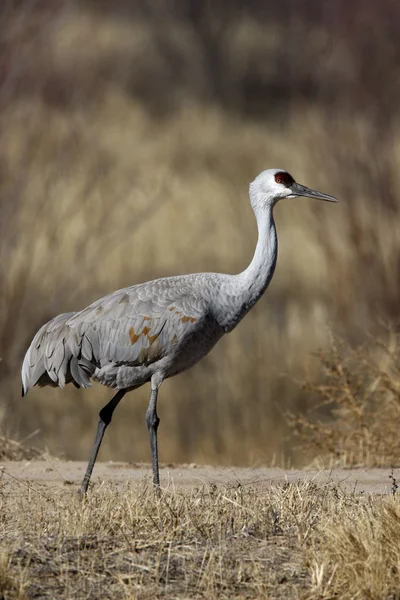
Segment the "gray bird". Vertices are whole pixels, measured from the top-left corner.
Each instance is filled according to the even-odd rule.
[[[164,380],[188,369],[209,353],[223,335],[232,331],[263,294],[271,281],[277,261],[277,238],[272,208],[280,199],[304,196],[334,202],[336,198],[310,189],[295,182],[290,174],[281,169],[269,169],[261,173],[250,185],[250,200],[258,225],[258,241],[253,259],[248,267],[239,274],[199,273],[158,279],[116,291],[100,299],[81,311],[61,314],[42,326],[35,336],[24,358],[22,369],[22,395],[26,394],[33,385],[63,387],[71,382],[80,389],[90,387],[93,380],[116,390],[116,394],[100,412],[96,436],[87,469],[80,490],[81,495],[86,493],[92,472],[105,430],[111,421],[114,410],[126,393],[150,382],[151,390],[146,419],[150,440],[154,484],[159,487],[157,432],[159,421],[156,408],[159,388]]]

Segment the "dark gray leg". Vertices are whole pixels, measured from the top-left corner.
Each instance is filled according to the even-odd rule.
[[[115,409],[125,394],[126,390],[119,390],[107,405],[103,407],[99,414],[99,419],[98,426],[94,443],[89,461],[85,475],[83,479],[79,493],[81,497],[86,494],[93,469],[105,431],[111,421],[113,413]]]
[[[151,380],[151,390],[150,399],[146,415],[146,420],[149,433],[152,461],[153,481],[154,485],[159,486],[159,479],[158,452],[157,435],[157,431],[160,420],[157,414],[156,407],[157,409],[157,399],[159,386],[161,385],[163,378],[158,374],[154,374]]]

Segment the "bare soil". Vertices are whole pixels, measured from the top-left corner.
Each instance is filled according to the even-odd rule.
[[[190,489],[213,485],[222,486],[238,484],[255,486],[291,483],[312,482],[319,485],[329,482],[336,485],[344,492],[351,494],[387,494],[392,490],[391,468],[337,468],[316,470],[286,470],[275,468],[214,467],[208,466],[167,464],[161,466],[160,474],[162,487],[170,489]],[[84,474],[87,463],[82,461],[47,460],[7,461],[0,462],[0,469],[12,479],[55,487],[67,485],[79,486]],[[98,462],[95,467],[91,483],[93,487],[108,483],[120,485],[133,481],[151,480],[151,466],[146,464],[134,464],[119,462]]]

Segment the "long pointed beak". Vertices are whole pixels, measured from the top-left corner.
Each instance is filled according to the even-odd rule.
[[[291,184],[291,189],[293,193],[293,196],[303,196],[307,197],[314,198],[330,202],[338,202],[338,199],[334,197],[312,189],[297,183]]]

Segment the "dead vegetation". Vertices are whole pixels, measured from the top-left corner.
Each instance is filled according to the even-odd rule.
[[[0,59],[0,335],[1,423],[19,439],[40,429],[37,445],[72,458],[87,458],[93,439],[97,412],[109,396],[108,391],[36,390],[20,400],[19,370],[24,351],[38,327],[57,313],[80,308],[113,289],[158,276],[204,270],[236,272],[245,267],[255,246],[255,223],[247,202],[247,183],[266,166],[282,166],[306,184],[338,196],[343,202],[332,211],[304,200],[276,208],[280,247],[279,266],[267,296],[249,315],[243,325],[195,369],[166,384],[160,404],[160,449],[163,462],[216,462],[228,464],[305,463],[320,457],[325,464],[399,464],[399,378],[397,330],[377,339],[376,316],[397,321],[400,274],[399,213],[398,32],[400,20],[398,2],[287,2],[284,7],[277,2],[179,2],[147,3],[131,1],[14,0],[1,4]],[[6,464],[0,478],[0,597],[8,600],[87,598],[238,598],[398,600],[400,585],[400,507],[395,476],[390,497],[345,496],[338,487],[307,484],[266,487],[202,488],[192,492],[167,490],[156,500],[146,483],[134,488],[97,487],[81,505],[71,487],[51,490],[9,479]],[[150,455],[144,418],[147,389],[122,404],[105,439],[101,459],[147,461]],[[30,460],[40,452],[1,436],[0,458]],[[326,334],[326,324],[347,332],[342,345]],[[348,348],[347,337],[355,347],[365,329],[373,333],[355,351]],[[302,388],[293,381],[306,371],[310,376]],[[284,415],[290,409],[292,417],[288,436]],[[320,345],[323,349],[318,360],[309,356]]]
[[[320,351],[321,376],[301,382],[303,388],[309,394],[311,408],[303,414],[289,414],[288,419],[292,432],[300,443],[301,451],[311,459],[322,459],[325,465],[348,466],[358,465],[373,466],[399,465],[400,455],[400,439],[398,433],[398,426],[400,415],[400,361],[399,336],[393,330],[382,328],[381,337],[368,336],[366,341],[360,346],[351,348],[346,341],[331,337],[331,344],[329,348]]]
[[[266,166],[284,166],[300,181],[341,198],[339,206],[327,207],[305,199],[278,205],[276,212],[279,240],[278,268],[267,294],[232,335],[226,337],[197,368],[165,384],[160,402],[160,449],[162,461],[232,464],[305,463],[287,433],[284,412],[300,412],[309,402],[310,390],[301,390],[291,381],[308,369],[314,382],[319,369],[309,353],[327,344],[326,325],[343,328],[352,339],[367,327],[374,333],[376,315],[396,320],[400,270],[398,228],[399,212],[398,31],[400,21],[398,2],[357,1],[359,10],[338,2],[287,2],[284,10],[275,2],[220,3],[187,1],[158,3],[57,0],[14,0],[1,4],[0,59],[0,370],[1,388],[0,421],[16,440],[40,429],[37,445],[72,458],[87,458],[92,443],[98,410],[110,397],[109,391],[98,387],[91,392],[34,390],[21,401],[19,371],[24,352],[38,327],[58,313],[81,308],[109,291],[157,276],[199,271],[238,272],[248,264],[255,246],[256,227],[247,198],[247,183]],[[100,459],[148,461],[149,453],[144,416],[148,390],[143,388],[122,403],[105,438]]]
[[[384,497],[347,496],[332,484],[318,486],[310,482],[269,487],[265,485],[197,488],[191,492],[167,489],[157,499],[148,483],[143,483],[136,487],[113,488],[109,486],[94,489],[83,503],[78,500],[75,490],[68,487],[53,490],[35,485],[31,486],[9,479],[5,469],[1,479],[0,593],[5,600],[36,598],[122,598],[223,598],[326,599],[331,598],[381,600],[396,598],[400,587],[400,506],[397,494]]]
[[[6,435],[0,432],[0,461],[29,460],[41,458],[43,457],[43,452],[27,443],[28,440],[19,441],[11,439]]]

